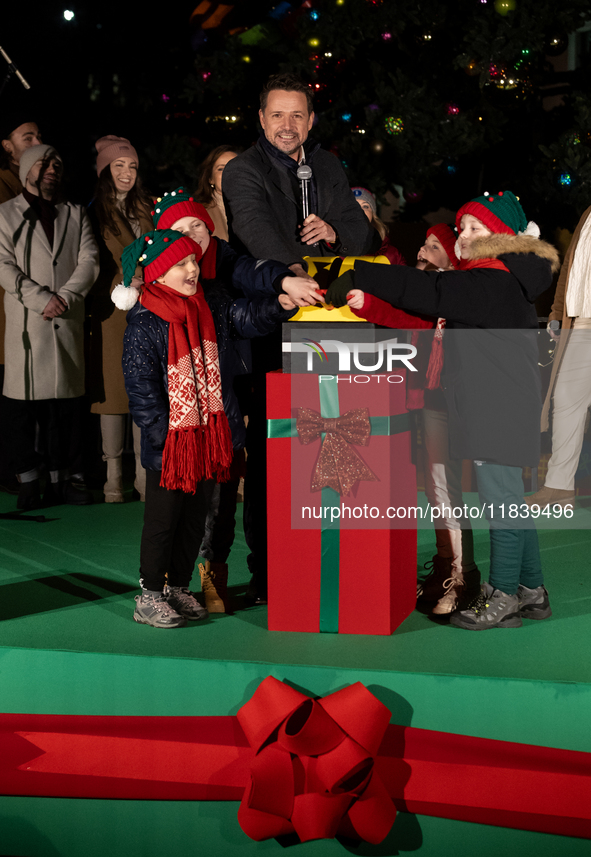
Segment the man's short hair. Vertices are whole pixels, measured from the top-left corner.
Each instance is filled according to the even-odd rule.
[[[263,113],[267,105],[268,96],[271,91],[280,90],[291,92],[298,92],[304,94],[307,100],[308,114],[313,113],[313,101],[310,87],[305,84],[295,75],[291,73],[273,74],[268,80],[260,94],[260,108]]]

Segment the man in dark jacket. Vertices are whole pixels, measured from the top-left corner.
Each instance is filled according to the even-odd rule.
[[[377,252],[380,244],[379,234],[374,230],[353,196],[342,166],[335,156],[321,149],[318,143],[308,136],[314,122],[310,89],[291,73],[271,76],[261,94],[259,116],[263,132],[255,146],[232,160],[225,167],[222,185],[228,217],[231,244],[258,259],[273,259],[285,264],[298,276],[306,276],[304,256],[363,255]],[[251,553],[247,559],[254,579],[248,594],[260,601],[266,601],[266,580],[265,373],[281,367],[280,336],[258,340],[253,350],[254,371],[250,404],[247,444],[248,455],[244,515],[245,534]],[[312,170],[309,188],[309,215],[304,219],[297,170],[304,164]]]
[[[227,164],[223,176],[223,194],[226,199],[231,243],[238,239],[251,255],[258,259],[272,258],[289,266],[298,274],[304,273],[301,261],[304,256],[363,255],[372,252],[375,233],[353,196],[341,164],[335,156],[321,149],[318,143],[307,136],[314,122],[310,90],[292,74],[281,74],[270,78],[260,96],[259,118],[263,131],[256,145]],[[304,220],[297,171],[303,163],[311,168],[310,193],[310,214]]]

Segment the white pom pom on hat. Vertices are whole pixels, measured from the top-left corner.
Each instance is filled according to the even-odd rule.
[[[519,232],[518,235],[524,235],[532,237],[538,239],[540,238],[540,229],[538,225],[533,221],[529,221],[526,228],[523,232]]]
[[[128,311],[135,305],[139,298],[139,290],[133,286],[127,287],[120,283],[113,290],[111,294],[111,299],[117,308],[124,311]]]

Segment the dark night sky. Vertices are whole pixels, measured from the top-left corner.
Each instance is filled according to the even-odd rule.
[[[133,137],[139,147],[147,144],[164,120],[165,108],[160,96],[176,89],[192,65],[189,19],[196,2],[179,0],[154,6],[104,0],[98,4],[57,2],[50,0],[44,3],[12,4],[9,24],[3,28],[1,44],[32,87],[27,94],[14,77],[5,90],[0,103],[0,111],[31,98],[31,112],[38,116],[45,141],[54,143],[64,158],[71,196],[81,202],[92,188],[95,138],[109,133]],[[74,20],[68,22],[62,17],[66,8],[75,12]]]

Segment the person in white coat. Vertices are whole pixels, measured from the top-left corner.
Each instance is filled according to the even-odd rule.
[[[84,298],[98,276],[98,250],[88,218],[82,207],[60,199],[59,194],[63,168],[61,159],[53,147],[44,144],[28,148],[21,158],[19,169],[24,192],[0,206],[0,285],[4,290],[4,305],[6,316],[4,393],[7,417],[1,430],[5,432],[20,484],[18,508],[35,508],[40,504],[39,469],[43,460],[35,448],[36,424],[40,427],[49,478],[45,498],[46,502],[84,504],[92,501],[91,495],[76,489],[69,480],[68,470],[72,447],[72,431],[80,398],[84,393],[84,363],[83,344]]]

